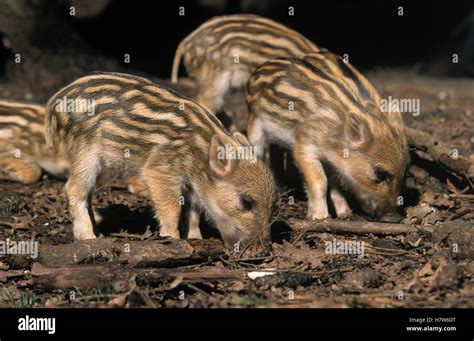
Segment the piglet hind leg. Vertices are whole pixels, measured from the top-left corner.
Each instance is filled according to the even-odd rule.
[[[147,188],[144,182],[138,177],[129,177],[127,180],[128,185],[127,188],[130,193],[135,194],[140,197],[144,197],[145,198],[149,197],[148,189]]]
[[[82,153],[80,152],[75,154],[75,158],[71,162],[71,169],[69,177],[65,187],[67,197],[69,205],[69,209],[73,220],[73,234],[76,240],[84,240],[97,238],[94,232],[94,214],[91,204],[91,200],[94,187],[101,170],[101,160],[95,153]]]
[[[256,150],[258,158],[265,161],[266,157],[265,148],[266,143],[265,134],[262,122],[251,113],[250,114],[248,122],[247,129],[248,138],[250,143]]]
[[[308,207],[307,218],[313,220],[318,220],[327,218],[329,216],[327,202],[327,179],[321,162],[315,155],[315,146],[301,142],[297,142],[295,145],[295,160],[298,167],[303,174],[306,183],[308,196]]]
[[[96,239],[94,232],[93,220],[91,218],[90,214],[92,210],[90,203],[92,190],[96,181],[85,182],[83,181],[72,173],[66,184],[66,192],[69,204],[70,211],[73,221],[73,235],[76,240]]]
[[[181,194],[181,188],[179,180],[169,174],[163,173],[163,170],[152,166],[148,166],[144,169],[143,176],[143,180],[147,186],[149,195],[154,204],[157,217],[160,223],[160,229],[159,233],[161,237],[169,237],[178,239],[180,238],[179,229],[179,224],[181,209],[184,202],[180,202]]]
[[[229,88],[229,75],[226,73],[215,76],[212,75],[200,81],[199,82],[199,93],[197,94],[197,98],[198,102],[202,104],[213,113],[215,114],[222,109],[223,104],[225,95]]]

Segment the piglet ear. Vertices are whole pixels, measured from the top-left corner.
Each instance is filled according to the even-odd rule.
[[[220,136],[216,134],[212,138],[210,146],[209,155],[209,164],[210,168],[214,175],[220,177],[224,177],[230,174],[234,169],[236,165],[236,160],[228,158],[227,147],[228,147]]]
[[[372,136],[369,127],[367,123],[364,119],[359,116],[355,115],[354,113],[350,113],[347,119],[345,127],[345,134],[347,141],[352,149],[361,149],[367,146],[371,141]]]
[[[391,111],[387,114],[389,122],[396,130],[399,134],[404,134],[404,125],[402,116],[400,112],[396,111]]]
[[[242,133],[238,132],[234,132],[233,134],[234,138],[235,138],[241,143],[245,145],[249,145],[250,144],[247,138]]]

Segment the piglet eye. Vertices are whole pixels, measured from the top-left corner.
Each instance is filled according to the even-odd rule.
[[[241,195],[240,199],[243,210],[247,211],[251,211],[253,209],[254,205],[254,201],[250,196],[246,195]]]
[[[389,182],[391,179],[391,178],[390,174],[386,171],[380,168],[376,168],[374,171],[374,175],[375,177],[374,182],[377,183]]]

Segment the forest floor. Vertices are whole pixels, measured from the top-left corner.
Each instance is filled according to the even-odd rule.
[[[450,173],[414,150],[405,183],[405,204],[400,223],[424,227],[410,233],[385,236],[375,234],[317,232],[301,229],[292,232],[290,218],[305,219],[306,200],[297,174],[290,178],[286,170],[278,177],[281,185],[272,245],[259,245],[237,250],[224,250],[215,232],[205,227],[203,242],[162,240],[157,235],[151,200],[128,193],[124,184],[110,182],[97,188],[92,203],[104,216],[99,228],[105,237],[89,243],[73,243],[71,219],[63,190],[64,182],[45,175],[40,182],[30,185],[0,182],[0,241],[37,241],[39,245],[38,259],[16,255],[0,255],[0,307],[474,307],[474,193],[467,180]],[[474,80],[424,77],[404,70],[374,70],[367,75],[384,97],[421,99],[420,115],[404,115],[406,125],[436,136],[474,163]],[[12,84],[0,84],[0,97],[46,102],[47,94],[33,94]],[[328,252],[328,245],[354,246],[353,253]],[[366,216],[355,214],[348,221],[366,221]]]

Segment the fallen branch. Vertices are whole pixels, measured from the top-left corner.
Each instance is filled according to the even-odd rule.
[[[385,223],[361,221],[349,221],[328,219],[323,221],[313,221],[290,218],[288,222],[291,228],[296,232],[318,232],[341,233],[366,234],[370,233],[378,235],[391,235],[406,234],[417,231],[416,227],[412,225],[389,223]]]
[[[150,266],[157,267],[177,266],[204,261],[224,254],[225,250],[222,243],[216,239],[200,240],[190,240],[192,241],[172,239],[137,241],[130,241],[118,240],[111,238],[100,238],[92,240],[78,241],[74,243],[57,245],[39,244],[38,261],[45,265],[57,265],[112,262],[117,262],[123,264],[128,264],[134,267],[146,267]]]
[[[6,226],[15,230],[16,229],[27,229],[27,228],[24,224],[16,223],[9,222],[5,220],[0,220],[0,226]]]
[[[20,278],[25,276],[26,275],[24,271],[20,270],[12,270],[8,271],[0,271],[0,283],[3,283],[14,278]]]
[[[470,161],[461,157],[452,157],[454,151],[443,143],[443,142],[431,135],[412,128],[405,127],[405,131],[409,145],[427,153],[432,157],[434,161],[453,171],[454,172],[459,175],[463,175],[470,178],[474,177],[474,165],[470,163]]]
[[[32,281],[25,285],[48,289],[89,288],[95,288],[99,287],[105,283],[112,283],[120,281],[128,282],[131,277],[137,275],[136,280],[143,284],[161,284],[166,281],[171,282],[177,278],[181,282],[188,283],[208,281],[213,280],[230,281],[243,280],[245,277],[245,272],[231,271],[225,268],[207,267],[202,267],[194,269],[140,269],[128,267],[124,267],[116,264],[112,265],[96,265],[92,264],[80,265],[54,266],[46,266],[38,263],[34,263],[31,270]]]

